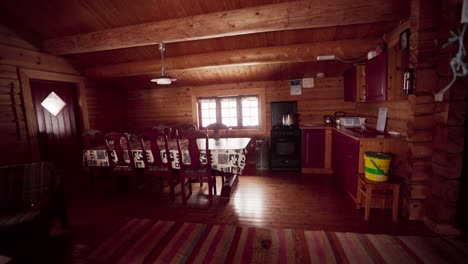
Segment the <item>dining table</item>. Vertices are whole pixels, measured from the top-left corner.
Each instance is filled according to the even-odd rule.
[[[217,139],[211,138],[208,139],[211,165],[213,170],[221,172],[223,175],[224,181],[222,185],[221,194],[222,197],[230,197],[231,193],[237,186],[238,182],[238,178],[242,173],[246,163],[247,147],[251,138],[241,137],[243,138],[221,138]],[[118,159],[114,151],[112,151],[108,154],[105,145],[83,150],[83,167],[106,167],[110,166],[109,157],[115,161]],[[160,152],[161,159],[165,162],[169,160],[173,169],[180,169],[179,159],[179,155],[177,147],[177,141],[171,138],[168,142],[169,156],[161,145]],[[145,166],[143,159],[143,151],[139,141],[133,141],[131,144],[131,151],[135,164],[135,168],[142,170]],[[190,162],[190,158],[187,146],[187,141],[181,140],[182,159],[185,164]],[[145,146],[147,158],[151,163],[153,160],[153,154],[148,146]],[[201,150],[198,156],[202,162],[206,161],[207,156],[205,151]],[[205,139],[196,139],[200,149],[205,149]],[[126,162],[130,162],[129,154],[128,150],[124,149],[124,158]]]

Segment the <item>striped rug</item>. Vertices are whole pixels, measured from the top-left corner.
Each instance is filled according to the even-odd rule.
[[[192,223],[183,223],[134,218],[127,222],[111,235],[99,243],[88,255],[88,260],[93,263],[252,263],[414,263],[468,263],[468,249],[467,244],[460,244],[454,240],[432,237],[400,236],[298,230],[292,229],[269,229],[223,225],[212,225]]]

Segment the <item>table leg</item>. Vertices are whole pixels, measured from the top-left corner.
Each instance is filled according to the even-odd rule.
[[[225,182],[223,183],[221,192],[220,196],[225,197],[230,197],[232,193],[237,186],[238,182],[238,175],[234,174],[226,174],[225,177]]]
[[[362,183],[361,179],[358,179],[357,194],[356,203],[355,207],[357,208],[355,209],[359,209],[361,208],[362,198],[362,193],[361,195],[362,187]]]
[[[366,193],[365,210],[365,221],[368,221],[370,212],[372,197],[372,189],[371,185],[367,186],[366,187]]]
[[[398,213],[399,195],[399,185],[398,185],[393,188],[393,198],[392,213],[392,217],[393,223],[396,223],[398,218]]]

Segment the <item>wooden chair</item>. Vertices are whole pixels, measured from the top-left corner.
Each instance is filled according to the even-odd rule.
[[[94,148],[98,146],[102,146],[105,145],[105,141],[103,136],[101,132],[99,130],[91,129],[87,129],[89,130],[85,130],[82,134],[82,138],[83,148],[84,150]],[[87,175],[88,180],[89,184],[89,187],[92,191],[94,188],[94,183],[96,174],[101,174],[103,171],[94,167],[91,166],[89,167],[84,168],[84,174]]]
[[[212,138],[218,139],[222,136],[220,136],[220,131],[223,130],[225,135],[225,138],[228,138],[228,126],[222,123],[211,123],[213,124],[209,124],[206,128],[206,132],[209,136],[209,131],[213,131]]]
[[[83,147],[86,149],[92,148],[105,145],[105,141],[103,136],[101,132],[98,130],[92,129],[88,129],[82,133]]]
[[[168,139],[175,139],[175,132],[170,126],[164,125],[156,125],[158,126],[153,126],[152,129],[155,130],[162,132],[166,135]]]
[[[175,136],[177,137],[179,133],[183,133],[192,132],[198,131],[197,126],[193,124],[184,124],[177,126],[173,129],[175,132]]]
[[[136,180],[135,165],[133,156],[129,137],[127,134],[116,132],[112,132],[105,135],[104,137],[106,144],[106,149],[108,154],[109,164],[111,170],[111,174],[114,178],[118,175],[129,175],[131,178],[132,191],[136,191]],[[117,158],[117,162],[113,160],[114,154],[115,152],[115,158]],[[124,159],[126,158],[130,161],[128,162]]]
[[[177,138],[178,157],[180,166],[180,178],[182,198],[184,204],[186,204],[188,199],[192,193],[192,188],[191,183],[193,182],[208,183],[208,198],[211,206],[213,203],[213,198],[212,187],[214,190],[214,194],[217,195],[216,184],[216,178],[212,174],[210,153],[209,150],[208,137],[205,132],[195,131],[190,132],[180,133]],[[181,145],[183,140],[186,140],[190,161],[190,163],[184,163],[183,154]],[[201,144],[202,148],[198,148],[197,139],[204,139],[205,144]],[[189,195],[187,196],[185,192],[185,184],[189,183]],[[200,155],[200,151],[204,151],[206,155]]]
[[[170,188],[170,197],[173,202],[175,199],[175,186],[178,182],[178,179],[174,176],[171,164],[169,149],[168,144],[168,139],[166,134],[160,131],[154,130],[150,130],[145,132],[140,135],[140,140],[141,148],[143,152],[143,159],[145,166],[144,172],[146,180],[146,185],[149,193],[150,189],[150,177],[153,176],[158,178],[167,180]],[[161,149],[158,141],[164,144],[162,148],[164,157],[161,157]],[[149,156],[148,154],[149,150],[150,150],[153,157],[152,161],[149,160]],[[149,148],[148,148],[146,144],[149,141]]]
[[[217,139],[221,138],[220,131],[224,131],[225,138],[227,138],[229,137],[228,132],[228,126],[222,123],[213,123],[208,125],[207,124],[206,131],[207,135],[210,135],[210,131],[213,131],[212,134],[211,138]],[[217,174],[218,175],[221,177],[222,181],[223,185],[226,177],[227,177],[226,173],[221,171],[217,171],[213,170],[213,175],[215,178]]]

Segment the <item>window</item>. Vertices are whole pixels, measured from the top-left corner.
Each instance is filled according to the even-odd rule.
[[[236,128],[259,128],[259,101],[258,96],[228,96],[226,97],[220,97],[198,98],[199,117],[199,121],[203,129],[208,125],[216,122],[225,124],[229,127]]]

